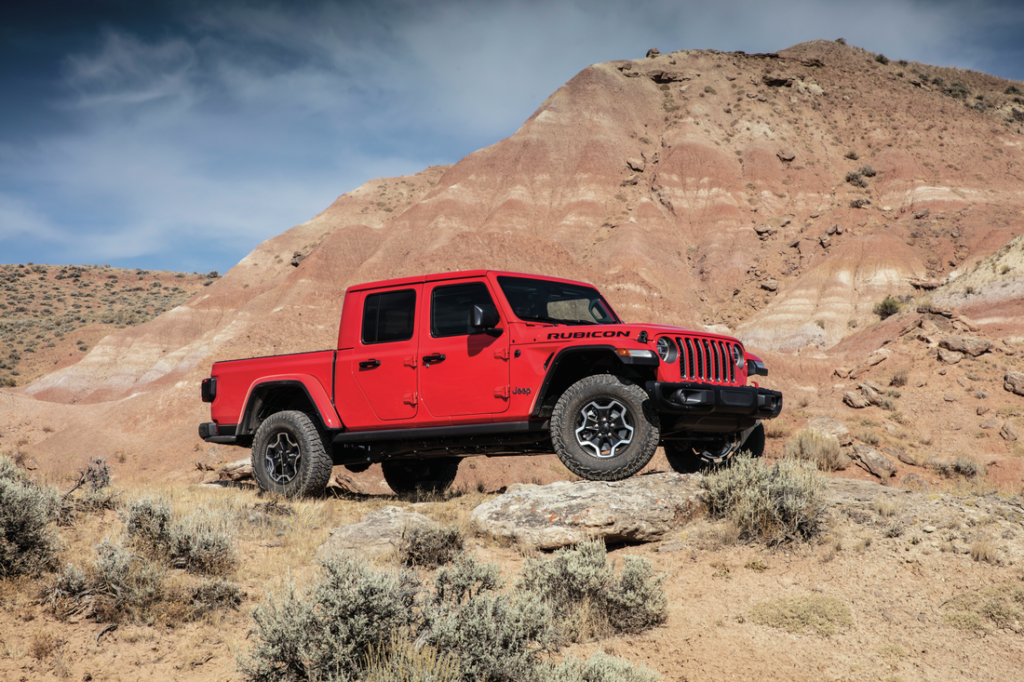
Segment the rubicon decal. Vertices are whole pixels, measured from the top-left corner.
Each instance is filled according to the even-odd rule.
[[[628,331],[619,331],[608,330],[604,331],[590,331],[586,332],[580,331],[576,332],[548,333],[547,340],[563,340],[593,338],[619,338],[623,337],[628,338],[632,332]]]

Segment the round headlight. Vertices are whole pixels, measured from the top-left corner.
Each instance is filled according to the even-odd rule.
[[[657,341],[656,348],[659,356],[664,363],[671,363],[676,360],[678,353],[675,343],[669,337],[660,337]]]
[[[744,354],[742,350],[738,344],[733,346],[733,352],[735,363],[737,368],[742,368],[744,365]]]

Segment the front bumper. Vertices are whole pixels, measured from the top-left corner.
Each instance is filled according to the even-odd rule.
[[[760,419],[770,419],[778,416],[782,408],[782,393],[764,388],[745,386],[725,386],[687,382],[681,383],[652,381],[646,383],[646,390],[655,402],[656,408],[659,412],[673,414],[738,416]]]

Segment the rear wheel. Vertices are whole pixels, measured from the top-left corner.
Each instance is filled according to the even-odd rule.
[[[580,380],[567,389],[558,400],[551,416],[551,433],[553,446],[563,464],[573,473],[586,479],[610,481],[624,479],[636,473],[649,462],[657,446],[660,434],[659,419],[645,391],[628,379],[611,375],[594,375]]]
[[[253,474],[260,488],[267,491],[279,493],[288,497],[296,497],[321,494],[329,482],[333,465],[331,458],[326,450],[321,432],[307,413],[290,410],[276,413],[265,419],[255,434],[252,451],[252,462]]]
[[[437,458],[424,460],[404,459],[386,461],[382,463],[382,471],[386,482],[393,491],[399,495],[412,493],[418,491],[439,493],[449,489],[457,475],[460,458]]]

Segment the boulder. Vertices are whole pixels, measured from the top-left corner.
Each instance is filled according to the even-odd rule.
[[[819,237],[819,241],[822,247],[826,249],[830,246],[831,242],[831,238],[826,235],[822,235],[824,236]]]
[[[794,151],[788,148],[783,148],[778,150],[776,154],[780,161],[786,162],[790,162],[794,160],[796,155]]]
[[[857,378],[866,372],[871,368],[887,360],[890,354],[889,349],[878,349],[872,353],[869,357],[851,372],[850,377]]]
[[[976,333],[980,331],[980,326],[974,321],[964,315],[960,314],[957,319],[966,329],[972,332]]]
[[[1002,438],[1007,441],[1014,441],[1018,440],[1018,434],[1011,422],[1007,421],[1003,425],[999,433]]]
[[[628,158],[626,161],[627,167],[631,170],[637,172],[643,172],[646,166],[645,161],[641,158]]]
[[[1006,373],[1004,377],[1004,389],[1013,393],[1024,396],[1024,373],[1011,371]]]
[[[658,540],[702,511],[698,474],[659,473],[632,477],[625,480],[612,482],[590,481],[561,481],[546,485],[518,484],[511,486],[506,493],[482,504],[473,510],[471,520],[475,531],[500,539],[513,540],[524,546],[547,550],[571,545],[596,537],[609,542],[650,542]]]
[[[871,404],[869,400],[865,398],[862,394],[852,391],[848,391],[844,393],[843,402],[849,406],[858,409],[866,408]]]
[[[939,348],[937,352],[937,356],[940,361],[946,364],[957,364],[964,358],[964,354],[959,352],[948,350],[944,348]]]
[[[432,521],[422,514],[410,512],[395,506],[388,506],[364,515],[359,523],[351,524],[332,529],[328,538],[317,551],[317,556],[321,558],[340,552],[351,552],[368,559],[379,557],[397,549],[407,528],[417,525],[433,525]]]
[[[991,342],[973,337],[953,335],[942,338],[939,343],[940,347],[953,351],[958,352],[976,357],[992,349],[993,345]]]
[[[994,418],[990,418],[981,422],[978,426],[982,429],[994,429],[1000,427],[1000,423],[998,419]]]
[[[896,473],[897,469],[895,465],[886,457],[874,449],[866,445],[856,444],[853,447],[856,463],[870,473],[880,478],[883,482],[886,481]]]
[[[655,48],[652,48],[647,51],[646,56],[648,58],[653,58],[658,56],[661,54],[659,49]]]
[[[768,278],[760,283],[761,288],[770,291],[776,291],[778,287],[778,281],[773,278]]]
[[[246,457],[223,465],[218,471],[218,476],[219,480],[223,480],[238,481],[251,479],[253,475],[251,455]]]
[[[822,416],[811,418],[805,429],[811,431],[815,431],[824,435],[833,437],[842,445],[848,445],[852,443],[852,438],[848,428],[842,421]]]

